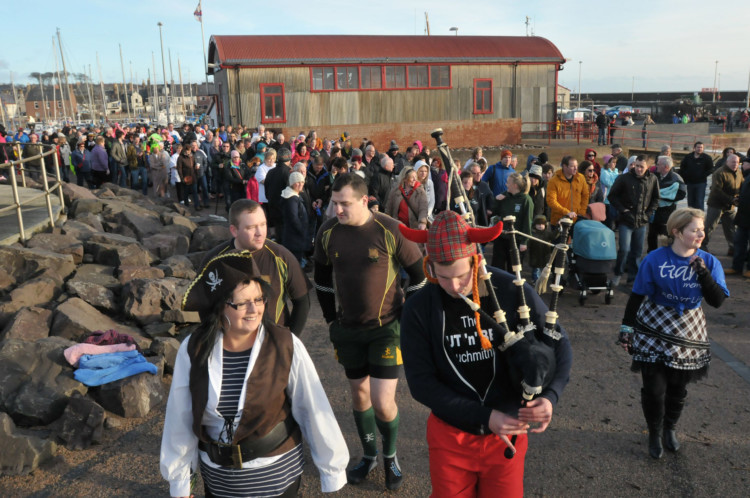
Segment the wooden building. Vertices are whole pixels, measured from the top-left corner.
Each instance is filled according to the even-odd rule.
[[[443,127],[447,142],[455,146],[486,145],[520,142],[521,122],[548,122],[554,120],[556,106],[557,74],[565,60],[557,48],[549,41],[540,37],[448,36],[365,36],[331,35],[265,36],[214,36],[209,41],[208,72],[213,75],[219,103],[218,119],[226,124],[265,125],[289,136],[315,129],[321,137],[334,138],[346,130],[356,141],[365,136],[385,150],[391,138],[403,143],[428,138],[432,128]]]

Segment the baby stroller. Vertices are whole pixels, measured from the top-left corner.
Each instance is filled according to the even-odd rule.
[[[599,221],[587,220],[581,220],[574,225],[573,239],[568,253],[569,270],[569,282],[572,287],[579,290],[579,303],[583,306],[589,294],[596,294],[605,290],[605,303],[610,304],[614,295],[614,291],[607,274],[612,271],[617,255],[614,232]]]

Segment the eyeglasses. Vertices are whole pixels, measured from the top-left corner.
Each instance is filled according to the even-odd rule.
[[[259,308],[261,305],[265,305],[268,299],[264,297],[259,297],[252,300],[240,303],[225,302],[227,303],[225,304],[237,310],[242,311],[246,309],[250,304],[254,304],[255,308]]]
[[[593,172],[596,170],[593,168],[589,168],[584,171],[588,172]]]
[[[595,154],[589,154],[585,156],[588,157],[592,158],[596,157]]]

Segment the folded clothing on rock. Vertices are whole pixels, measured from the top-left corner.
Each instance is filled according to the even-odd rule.
[[[138,351],[142,351],[132,336],[122,333],[120,333],[113,329],[110,330],[104,331],[99,330],[92,332],[89,336],[84,339],[83,343],[99,345],[128,344],[135,344]]]
[[[158,370],[156,366],[148,362],[142,354],[134,350],[123,352],[108,353],[96,355],[83,355],[79,360],[79,367],[74,373],[75,379],[90,387],[102,385],[144,372],[156,374]]]
[[[80,343],[65,349],[64,351],[64,355],[69,364],[74,367],[78,366],[79,359],[84,355],[97,355],[118,352],[132,351],[136,349],[136,344],[125,344],[99,345],[84,343]]]

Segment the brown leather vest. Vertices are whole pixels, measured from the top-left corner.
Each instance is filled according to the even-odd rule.
[[[259,439],[267,434],[280,422],[291,416],[291,402],[288,397],[286,391],[293,354],[293,343],[291,333],[288,329],[264,321],[265,337],[253,369],[247,380],[245,401],[241,417],[232,442],[234,445],[247,438],[251,440]],[[209,381],[208,365],[202,367],[192,365],[190,375],[190,389],[192,398],[193,430],[201,441],[212,442],[201,423],[208,399]],[[282,454],[294,448],[302,440],[300,431],[298,427],[287,440],[266,456],[272,456]],[[191,335],[188,351],[192,363],[196,355],[194,337]]]

